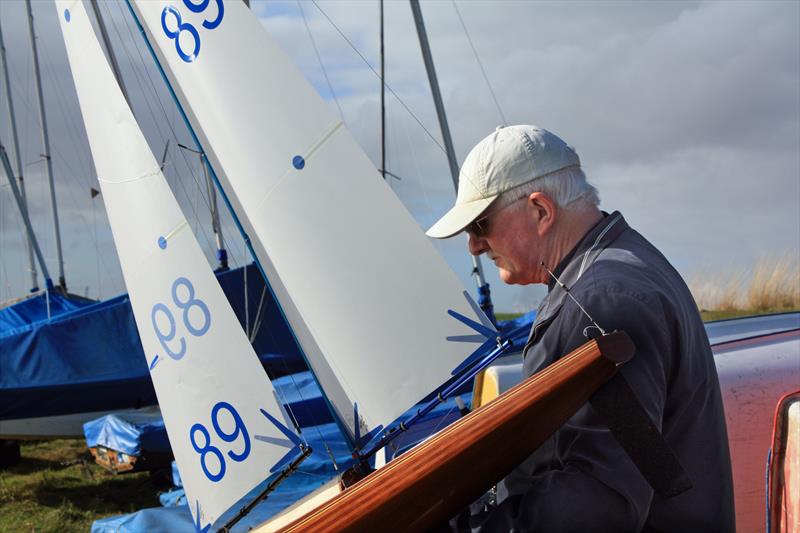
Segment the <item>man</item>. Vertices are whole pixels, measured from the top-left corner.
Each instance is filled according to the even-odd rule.
[[[734,519],[731,468],[722,402],[716,370],[705,331],[693,298],[679,275],[657,249],[628,225],[620,213],[601,213],[596,189],[587,183],[577,153],[556,135],[535,126],[499,127],[468,154],[461,171],[456,205],[426,233],[433,238],[446,238],[467,230],[471,254],[485,254],[496,264],[502,281],[512,284],[548,283],[549,292],[541,303],[524,353],[523,376],[528,377],[595,336],[615,330],[626,331],[637,347],[633,359],[621,367],[620,376],[607,384],[560,429],[497,487],[497,504],[483,524],[483,531],[734,531]],[[649,432],[625,431],[626,425],[656,427]]]

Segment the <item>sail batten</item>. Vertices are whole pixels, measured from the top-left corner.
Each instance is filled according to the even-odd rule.
[[[134,0],[128,1],[141,27],[233,210],[310,365],[339,419],[353,438],[356,425],[370,428],[387,424],[443,382],[470,350],[446,339],[472,332],[447,314],[448,308],[481,321],[462,295],[462,286],[345,128],[269,36],[259,21],[240,3],[207,2],[204,10],[190,9],[186,2],[167,0],[153,2]],[[360,421],[354,417],[357,403]]]

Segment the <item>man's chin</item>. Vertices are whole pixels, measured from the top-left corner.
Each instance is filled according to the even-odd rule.
[[[501,280],[506,284],[519,284],[519,280],[516,278],[515,274],[508,271],[502,268],[498,268],[498,273]]]

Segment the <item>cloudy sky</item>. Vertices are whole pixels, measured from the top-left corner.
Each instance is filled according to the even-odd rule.
[[[577,149],[590,180],[599,188],[604,210],[622,210],[629,222],[659,247],[687,279],[708,271],[723,274],[752,267],[760,257],[800,253],[800,5],[794,1],[649,2],[436,1],[421,2],[459,162],[472,146],[501,123],[534,123],[556,132]],[[380,159],[379,80],[370,67],[378,68],[378,2],[253,2],[252,10],[343,120],[377,166]],[[101,199],[90,200],[89,188],[97,185],[53,5],[49,0],[32,2],[43,74],[68,283],[72,292],[103,298],[125,291]],[[427,228],[453,201],[454,194],[408,2],[386,2],[386,80],[394,94],[387,94],[388,170],[401,178],[390,183],[421,226]],[[165,174],[212,261],[213,243],[197,157],[176,147],[190,141],[122,2],[110,0],[101,4],[135,112],[158,158],[171,138]],[[24,2],[2,0],[0,11],[32,215],[53,275],[58,276],[42,150]],[[5,178],[0,183],[0,301],[22,296],[29,287],[20,220]],[[490,263],[485,265],[499,311],[521,311],[534,307],[543,292],[540,287],[503,287]],[[469,288],[471,266],[462,237],[436,245]],[[235,264],[244,262],[241,240],[227,220],[225,231]],[[5,95],[1,94],[0,139],[12,151]],[[497,100],[497,106],[481,73],[482,64]]]

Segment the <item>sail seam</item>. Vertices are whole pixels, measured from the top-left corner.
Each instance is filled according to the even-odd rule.
[[[105,183],[113,184],[134,182],[135,181],[155,176],[161,173],[161,170],[158,166],[154,171],[146,173],[142,175],[133,177],[121,178],[117,179],[111,178],[101,178],[99,175],[97,178],[98,182]]]

